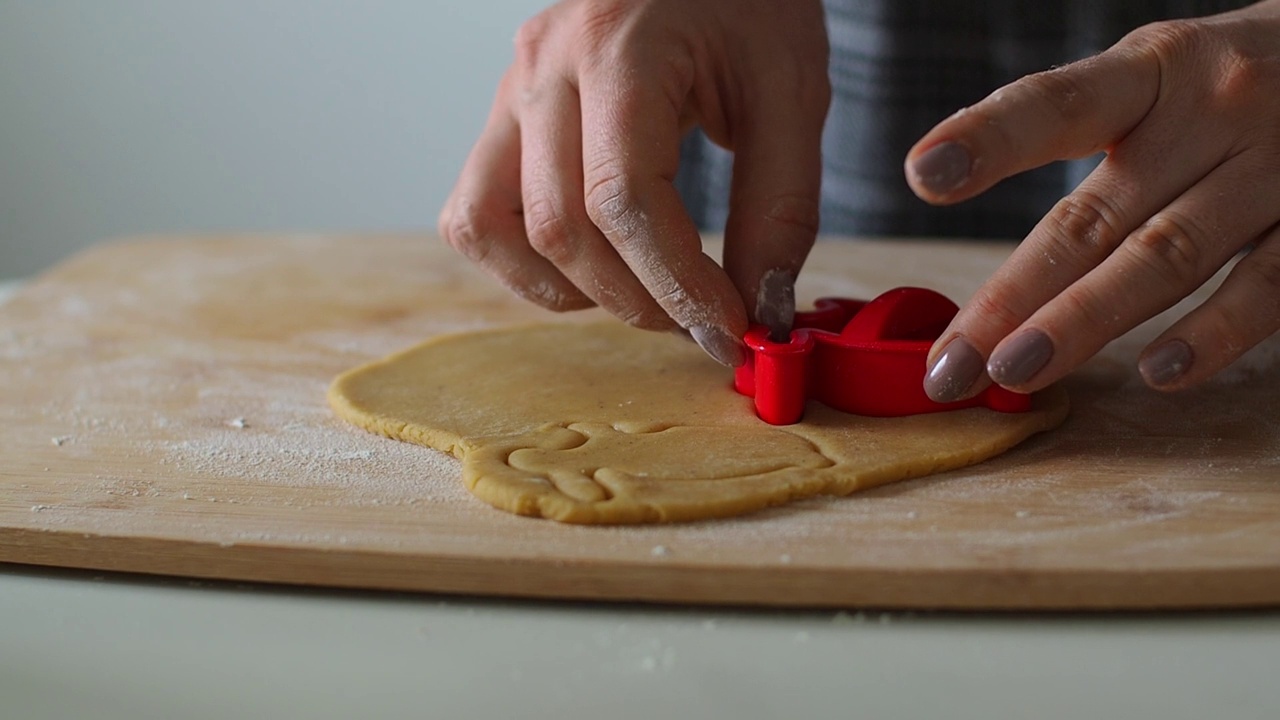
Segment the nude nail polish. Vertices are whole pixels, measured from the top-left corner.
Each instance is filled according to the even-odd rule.
[[[931,148],[915,159],[909,167],[917,183],[933,194],[944,195],[956,189],[968,179],[972,166],[972,159],[966,147],[954,142],[945,142]]]
[[[1036,329],[1030,329],[1018,334],[993,353],[987,365],[987,371],[993,381],[1003,386],[1014,387],[1027,383],[1047,365],[1053,356],[1054,348],[1052,341],[1044,332]]]
[[[948,343],[928,371],[923,385],[927,396],[935,402],[953,402],[963,399],[983,372],[984,359],[972,345],[963,338],[957,337]]]
[[[1184,375],[1190,367],[1194,358],[1190,346],[1182,340],[1172,340],[1159,346],[1139,361],[1139,371],[1147,383],[1155,388],[1171,384]]]
[[[735,368],[742,365],[745,361],[745,347],[740,339],[722,329],[710,326],[695,326],[688,329],[696,343],[713,358],[718,362],[730,368]]]

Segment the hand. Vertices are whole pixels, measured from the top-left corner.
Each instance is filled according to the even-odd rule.
[[[1080,158],[1105,150],[1106,160],[1073,192],[1057,204],[957,316],[931,352],[926,390],[934,400],[947,401],[974,395],[991,380],[1016,391],[1036,391],[1063,377],[1115,338],[1190,294],[1246,247],[1255,244],[1210,299],[1171,326],[1140,355],[1139,371],[1149,386],[1173,391],[1204,381],[1280,327],[1280,2],[1269,0],[1243,10],[1203,19],[1160,23],[1140,28],[1101,55],[1014,82],[937,125],[909,152],[905,170],[917,195],[939,205],[974,197],[1005,177],[1059,159]]]
[[[490,118],[440,216],[440,231],[450,244],[519,295],[558,312],[597,304],[634,326],[652,329],[684,329],[716,359],[730,366],[743,362],[742,338],[750,317],[775,327],[789,327],[794,309],[793,283],[817,233],[821,132],[829,100],[826,37],[820,0],[564,0],[523,25],[516,39],[517,57],[500,84]],[[700,237],[673,186],[682,134],[699,123],[713,140],[735,152],[735,169],[723,269],[702,252]]]

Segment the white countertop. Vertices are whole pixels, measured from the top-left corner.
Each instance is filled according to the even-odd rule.
[[[419,595],[337,592],[110,575],[0,564],[0,717],[33,720],[60,718],[364,718],[426,716],[448,718],[607,718],[946,717],[950,720],[1005,718],[1273,718],[1279,716],[1280,612],[1101,616],[847,614],[511,602]],[[15,285],[0,282],[0,302]]]
[[[672,609],[548,603],[514,603],[406,595],[329,592],[132,578],[0,565],[0,705],[6,718],[176,718],[278,717],[611,718],[947,717],[952,720],[1006,718],[1274,718],[1280,707],[1280,688],[1273,678],[1280,659],[1280,617],[1273,614],[1211,614],[1155,617],[898,615]]]

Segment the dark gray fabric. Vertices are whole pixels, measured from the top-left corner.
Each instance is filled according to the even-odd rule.
[[[821,225],[824,232],[859,235],[910,235],[1020,238],[1096,165],[1097,159],[1056,164],[1009,179],[979,198],[948,208],[934,208],[913,197],[905,182],[901,163],[911,145],[941,119],[1021,76],[1101,52],[1138,26],[1157,20],[1208,15],[1252,4],[1241,0],[825,0],[830,38],[833,100],[823,140],[824,164]],[[704,229],[722,231],[726,218],[732,156],[696,131],[684,143],[677,185],[695,221]]]

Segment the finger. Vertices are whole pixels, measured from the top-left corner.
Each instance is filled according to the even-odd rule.
[[[1232,269],[1223,283],[1206,302],[1178,321],[1148,346],[1139,360],[1139,371],[1149,386],[1163,390],[1178,390],[1197,384],[1225,368],[1247,351],[1280,329],[1280,226],[1272,228],[1248,255],[1243,257]]]
[[[1229,150],[1204,140],[1171,151],[1164,147],[1168,136],[1167,123],[1156,122],[1135,131],[1077,189],[1057,203],[951,322],[929,353],[926,393],[937,402],[950,402],[973,396],[990,384],[985,372],[987,359],[998,344],[1038,310],[1107,259],[1137,227],[1176,199],[1188,187],[1203,179]]]
[[[584,101],[583,114],[585,199],[589,216],[659,305],[713,357],[724,364],[737,367],[746,359],[741,339],[747,328],[747,315],[740,295],[724,271],[702,251],[701,239],[673,185],[679,157],[679,110],[676,98],[655,85],[641,84],[635,77],[664,77],[670,72],[633,65],[636,69],[623,75],[598,65],[582,69],[580,93]]]
[[[576,91],[563,77],[544,82],[527,94],[521,108],[521,125],[523,132],[521,183],[523,188],[525,231],[533,248],[554,265],[590,299],[633,326],[657,330],[671,330],[677,327],[657,303],[587,215],[583,192],[581,105]]]
[[[592,303],[553,264],[533,250],[525,236],[520,185],[520,155],[521,133],[510,105],[511,82],[509,74],[501,83],[487,124],[466,162],[455,187],[439,217],[439,232],[451,246],[518,295],[546,308],[561,311],[590,307]]]
[[[829,98],[826,84],[802,97],[763,96],[748,111],[740,126],[735,129],[733,182],[725,239],[724,266],[750,312],[752,320],[767,325],[775,339],[786,337],[791,329],[795,308],[794,283],[818,233],[821,172],[821,135]]]
[[[1097,267],[1035,313],[992,351],[986,370],[995,382],[1015,390],[1032,391],[1047,386],[1096,353],[1102,346],[1191,293],[1224,265],[1244,244],[1265,232],[1276,221],[1276,210],[1268,199],[1280,195],[1280,180],[1274,179],[1273,162],[1258,153],[1238,155],[1219,167],[1128,236],[1118,249]]]
[[[1114,146],[1142,121],[1156,101],[1160,85],[1160,69],[1154,55],[1123,42],[1104,53],[1076,63],[1023,78],[997,90],[978,103],[951,116],[932,129],[909,152],[904,165],[909,185],[919,197],[933,204],[949,204],[973,197],[1006,177],[1058,160],[1085,157]]]

